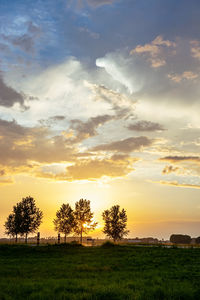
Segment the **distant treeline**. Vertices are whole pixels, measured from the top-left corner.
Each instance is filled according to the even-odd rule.
[[[81,199],[75,203],[75,207],[73,210],[68,203],[63,203],[56,213],[56,217],[53,221],[55,230],[59,234],[64,234],[64,242],[66,242],[66,237],[70,234],[74,234],[80,236],[80,242],[82,243],[83,234],[86,234],[90,231],[95,229],[98,223],[94,221],[94,214],[91,210],[90,204],[90,200]],[[36,232],[41,224],[43,217],[43,213],[36,205],[36,203],[33,197],[28,196],[24,198],[14,206],[12,211],[9,215],[4,225],[6,234],[14,238],[17,243],[18,236],[25,237],[25,243],[27,243],[28,234]],[[113,239],[114,242],[120,240],[128,234],[127,225],[127,215],[125,209],[120,210],[120,205],[115,205],[108,209],[102,212],[102,216],[104,223],[103,233],[108,237]]]

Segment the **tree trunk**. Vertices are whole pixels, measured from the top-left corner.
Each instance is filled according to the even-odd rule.
[[[27,236],[28,234],[26,232],[25,237],[25,242],[27,245]]]
[[[81,224],[81,231],[80,242],[82,245],[82,237],[83,229]]]
[[[18,238],[16,233],[15,242],[17,243]]]
[[[66,243],[66,235],[65,233],[64,239],[64,243]]]

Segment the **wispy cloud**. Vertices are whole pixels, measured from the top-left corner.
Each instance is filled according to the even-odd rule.
[[[151,181],[154,183],[158,183],[162,185],[174,186],[175,187],[186,188],[199,189],[200,187],[200,185],[183,183],[179,183],[176,181]]]

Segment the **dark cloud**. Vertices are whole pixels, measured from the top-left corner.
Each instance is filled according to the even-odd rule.
[[[58,115],[50,117],[47,119],[43,119],[39,120],[39,123],[44,126],[50,126],[55,124],[56,123],[64,121],[66,118],[65,116],[61,115]]]
[[[113,119],[113,116],[109,115],[98,115],[100,116],[93,117],[88,120],[89,121],[84,122],[80,120],[77,119],[71,120],[71,123],[70,130],[73,130],[75,133],[75,137],[72,138],[73,142],[80,142],[83,140],[97,135],[97,128],[100,126]]]
[[[172,163],[185,162],[189,161],[192,162],[200,162],[200,157],[196,156],[168,156],[158,159],[161,161],[167,161]]]
[[[50,178],[56,180],[65,180],[69,181],[86,179],[93,180],[100,178],[103,176],[116,177],[125,176],[134,170],[132,165],[139,159],[131,157],[127,154],[115,154],[109,155],[105,158],[99,157],[95,154],[90,152],[79,152],[78,147],[75,147],[73,141],[70,145],[70,138],[65,137],[62,132],[60,135],[54,135],[49,127],[23,127],[15,121],[0,120],[0,175],[5,184],[6,181],[5,176],[23,173],[28,173],[39,177]],[[137,149],[138,150],[152,143],[152,141],[145,137],[140,137],[136,138],[131,138],[105,145],[97,147],[113,151],[125,152],[127,153]],[[80,127],[76,127],[78,134],[78,139],[85,137],[86,133],[91,135],[95,134],[95,128],[111,118],[107,115],[92,118],[85,124],[89,125],[89,131],[87,125],[81,132]],[[66,172],[60,172],[56,173],[52,171],[50,166],[48,170],[42,167],[54,163],[70,163],[71,165],[66,168]]]
[[[73,161],[73,156],[78,151],[72,147],[74,146],[67,145],[67,139],[62,135],[54,135],[52,131],[48,128],[44,127],[24,127],[18,124],[14,120],[12,121],[0,120],[0,154],[1,152],[0,161],[0,165],[9,166],[24,166],[31,165],[31,162],[44,163],[49,163],[60,162]]]
[[[144,136],[139,136],[141,137],[132,137],[122,140],[109,143],[105,144],[102,144],[92,148],[91,151],[115,151],[129,153],[129,152],[141,150],[141,148],[150,146],[153,142],[154,141]]]
[[[126,127],[130,130],[137,131],[163,131],[164,129],[162,125],[161,124],[149,121],[145,121],[141,120],[142,121],[139,121],[135,123],[129,125]]]
[[[7,175],[6,174],[5,170],[0,170],[0,177],[3,176]]]
[[[12,44],[15,46],[17,46],[23,50],[23,51],[28,52],[32,52],[34,48],[34,41],[32,37],[27,34],[25,34],[19,37],[15,38],[12,39]]]
[[[24,95],[23,95],[15,90],[11,87],[7,85],[6,84],[0,74],[0,105],[3,106],[7,107],[11,107],[16,103],[18,103],[23,106],[24,102]]]

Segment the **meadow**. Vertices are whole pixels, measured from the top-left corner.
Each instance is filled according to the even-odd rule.
[[[163,248],[159,246],[149,247],[118,245],[114,246],[110,245],[98,247],[85,247],[78,245],[62,244],[60,245],[31,246],[29,245],[0,245],[0,299],[12,300],[17,299],[68,299],[72,300],[95,299],[121,299],[119,300],[132,299],[138,300],[147,299],[175,299],[179,300],[200,299],[200,248],[190,248],[186,249],[172,248]]]

